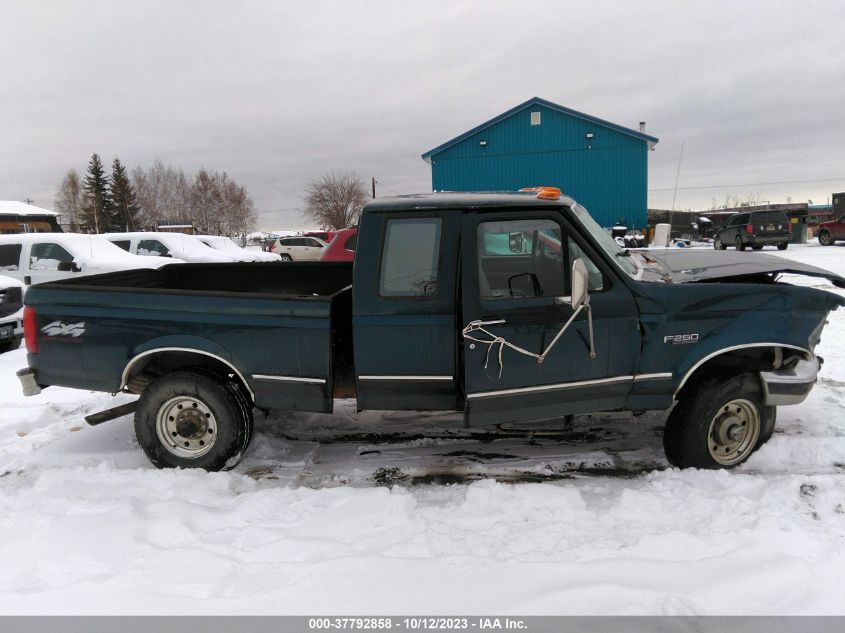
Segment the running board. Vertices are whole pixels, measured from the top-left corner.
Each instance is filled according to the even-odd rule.
[[[95,426],[100,424],[129,414],[134,412],[137,406],[137,401],[132,402],[117,406],[104,411],[85,416],[85,421],[91,426]]]

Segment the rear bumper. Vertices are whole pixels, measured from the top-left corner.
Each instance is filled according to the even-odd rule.
[[[768,406],[777,406],[798,404],[804,401],[816,382],[821,363],[821,359],[814,357],[809,360],[799,360],[792,368],[760,372],[760,376],[764,394],[764,403]]]
[[[748,243],[754,245],[775,245],[789,243],[790,239],[789,235],[784,236],[752,236]]]
[[[36,380],[36,375],[34,370],[28,367],[17,371],[16,374],[21,383],[24,396],[33,396],[41,393],[41,389]]]

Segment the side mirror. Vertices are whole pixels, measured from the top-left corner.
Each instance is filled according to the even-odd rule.
[[[58,263],[57,270],[60,272],[81,272],[81,267],[73,261],[62,261]]]
[[[509,248],[512,253],[523,253],[523,235],[521,232],[509,233]]]
[[[578,258],[573,263],[572,269],[571,290],[571,305],[574,310],[581,306],[588,303],[588,285],[589,281],[588,272],[582,259]]]

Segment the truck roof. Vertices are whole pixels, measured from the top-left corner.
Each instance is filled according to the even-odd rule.
[[[384,197],[375,199],[367,203],[363,209],[370,211],[410,211],[426,209],[450,209],[465,210],[469,208],[489,208],[522,206],[551,207],[572,206],[576,202],[571,198],[562,194],[557,200],[545,199],[539,199],[536,192],[435,192],[429,193]]]

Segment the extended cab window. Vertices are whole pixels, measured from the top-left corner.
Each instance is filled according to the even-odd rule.
[[[125,251],[129,252],[130,248],[130,240],[118,240],[111,242],[114,244]]]
[[[441,232],[441,218],[396,218],[387,220],[381,263],[379,290],[380,296],[391,297],[428,297],[436,294]]]
[[[151,256],[165,256],[169,254],[169,251],[166,246],[157,240],[141,240],[138,245],[137,252],[138,255]]]
[[[0,272],[5,271],[19,271],[20,258],[22,247],[20,244],[7,244],[5,245],[0,245]]]
[[[55,243],[41,243],[37,244],[33,244],[30,251],[30,270],[57,270],[60,262],[73,262],[73,257],[67,250]]]

